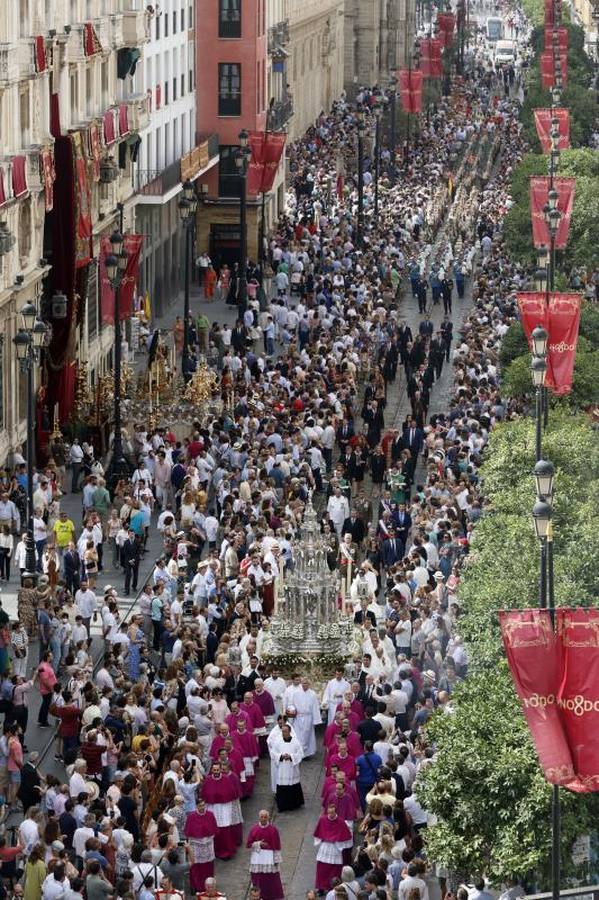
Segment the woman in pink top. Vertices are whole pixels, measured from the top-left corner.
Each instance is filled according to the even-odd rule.
[[[17,794],[21,780],[21,769],[23,765],[23,753],[22,746],[16,734],[16,726],[10,726],[11,728],[8,739],[8,756],[7,767],[9,779],[8,792],[7,798],[9,805],[12,809],[16,808],[15,803]]]
[[[48,717],[48,713],[52,698],[54,686],[58,681],[51,664],[53,657],[52,651],[45,651],[37,670],[35,678],[39,681],[39,688],[42,700],[39,711],[38,718],[38,725],[41,727],[49,727]]]

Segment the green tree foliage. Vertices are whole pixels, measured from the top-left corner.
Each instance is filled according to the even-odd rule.
[[[427,848],[431,858],[463,877],[484,872],[496,885],[512,876],[534,876],[541,889],[547,887],[550,838],[550,789],[543,779],[502,650],[497,614],[500,609],[537,606],[539,552],[530,517],[533,501],[534,421],[526,419],[503,424],[494,430],[481,472],[487,505],[485,515],[477,526],[475,538],[460,584],[460,633],[469,651],[469,675],[452,697],[452,713],[437,712],[426,729],[438,752],[433,763],[424,769],[417,785],[418,796],[437,821],[427,830]],[[599,443],[587,419],[561,408],[551,412],[549,427],[543,438],[545,455],[556,465],[556,490],[554,504],[555,548],[555,595],[557,604],[596,604],[599,593],[599,535],[594,523],[599,497]],[[599,804],[597,796],[575,796],[562,791],[562,855],[566,873],[571,872],[570,851],[573,840],[595,825]]]

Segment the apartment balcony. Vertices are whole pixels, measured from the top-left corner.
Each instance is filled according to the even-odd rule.
[[[0,43],[0,85],[4,86],[18,81],[20,76],[19,69],[19,63],[18,48],[16,43]]]
[[[280,131],[284,130],[293,114],[293,99],[289,96],[283,100],[276,101],[270,111],[268,125],[270,130],[276,131]]]
[[[190,152],[161,170],[138,169],[135,173],[134,187],[140,203],[163,205],[177,195],[183,182],[187,180],[194,180],[217,163],[219,158],[219,140],[217,134],[211,134]]]
[[[42,149],[39,147],[31,147],[25,151],[26,161],[26,176],[28,189],[32,193],[38,193],[43,189],[42,174]]]
[[[125,10],[122,14],[122,27],[124,46],[133,47],[138,47],[146,43],[150,40],[150,21],[148,15],[145,10]]]
[[[67,64],[82,62],[87,58],[84,49],[84,26],[81,24],[72,26],[72,27],[66,38],[64,54],[64,59]]]
[[[131,131],[142,131],[149,127],[151,118],[151,94],[147,93],[132,96],[123,101],[129,106],[128,117],[129,127]]]
[[[288,44],[290,39],[289,32],[289,23],[287,19],[272,26],[268,30],[268,51],[271,56],[275,56]]]
[[[117,50],[126,45],[124,37],[123,20],[123,14],[115,14],[110,16],[111,47]]]
[[[17,55],[18,55],[19,79],[24,80],[28,79],[36,74],[34,50],[34,41],[30,39],[22,39],[19,43]]]

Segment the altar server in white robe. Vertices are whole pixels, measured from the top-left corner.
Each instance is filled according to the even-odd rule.
[[[300,743],[288,724],[282,724],[280,728],[280,735],[276,736],[269,746],[271,761],[271,777],[274,769],[276,785],[276,804],[279,812],[290,811],[298,808],[304,805],[304,798],[300,780],[300,763],[304,754]]]
[[[283,711],[283,699],[287,686],[285,681],[280,675],[278,670],[273,669],[272,673],[264,682],[264,689],[270,694],[273,699],[275,707],[275,712],[278,717]]]
[[[328,708],[328,725],[334,721],[338,706],[343,700],[345,691],[351,690],[351,685],[344,677],[343,668],[336,669],[336,674],[334,678],[328,681],[324,691],[322,705]]]
[[[305,758],[313,756],[316,751],[316,745],[315,726],[322,724],[319,701],[316,692],[310,688],[310,681],[306,678],[301,679],[301,689],[293,692],[293,701],[296,711],[296,715],[293,724],[304,753]]]
[[[282,737],[282,726],[286,724],[290,732],[291,736],[297,740],[297,735],[291,723],[295,714],[295,708],[291,705],[288,710],[292,720],[285,722],[284,716],[278,716],[277,721],[267,738],[267,744],[269,752],[271,756],[271,789],[273,794],[276,794],[277,784],[277,769],[276,765],[272,763],[272,748]]]

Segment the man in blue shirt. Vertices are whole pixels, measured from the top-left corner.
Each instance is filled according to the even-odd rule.
[[[373,751],[373,746],[372,742],[367,740],[364,744],[364,753],[356,759],[357,774],[356,785],[362,808],[365,812],[367,807],[366,796],[377,781],[377,776],[379,769],[383,763],[381,757]]]

